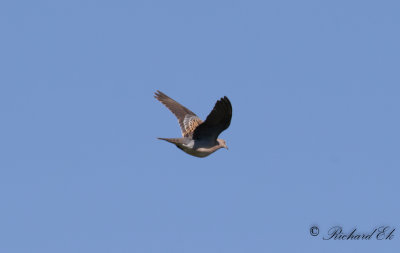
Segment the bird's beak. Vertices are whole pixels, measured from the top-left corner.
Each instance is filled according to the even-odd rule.
[[[227,146],[225,145],[224,147],[228,150],[229,150]]]

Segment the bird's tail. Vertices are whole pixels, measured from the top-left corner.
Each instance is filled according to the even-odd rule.
[[[182,138],[159,138],[157,139],[162,140],[175,144],[183,144],[183,142]]]

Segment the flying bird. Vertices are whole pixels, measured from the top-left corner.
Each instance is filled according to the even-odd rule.
[[[207,117],[205,121],[203,121],[194,113],[160,91],[157,91],[154,97],[168,108],[177,118],[181,129],[182,134],[182,138],[157,138],[166,141],[176,145],[180,149],[193,156],[200,157],[205,157],[211,154],[220,148],[224,148],[228,149],[225,140],[218,138],[222,131],[226,130],[230,124],[232,116],[232,107],[229,99],[225,96],[217,101],[212,111]]]

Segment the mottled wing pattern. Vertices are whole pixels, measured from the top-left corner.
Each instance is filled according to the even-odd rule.
[[[184,117],[183,124],[183,129],[181,125],[181,128],[183,137],[192,137],[194,131],[202,122],[202,121],[199,117],[195,116],[187,115]]]
[[[192,137],[193,132],[196,128],[196,127],[202,123],[201,119],[194,113],[160,91],[155,92],[155,98],[161,102],[163,104],[175,115],[178,120],[181,130],[183,138],[184,137]]]
[[[193,139],[209,139],[216,140],[221,132],[228,128],[230,124],[232,116],[232,107],[229,100],[226,96],[217,101],[213,109],[205,121],[196,128],[193,133]]]

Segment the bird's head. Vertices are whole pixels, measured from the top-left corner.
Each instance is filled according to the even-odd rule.
[[[228,151],[228,148],[226,144],[225,140],[221,139],[217,139],[218,142],[220,147],[223,148],[227,149]]]

